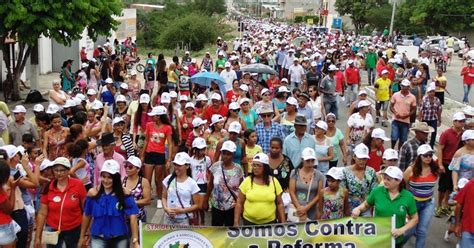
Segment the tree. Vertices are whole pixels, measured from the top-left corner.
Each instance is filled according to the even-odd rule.
[[[364,26],[368,24],[367,15],[370,10],[381,6],[384,4],[388,3],[388,0],[336,0],[335,5],[336,9],[340,15],[349,15],[355,27],[356,34],[365,27]]]
[[[80,39],[85,27],[90,37],[95,40],[98,35],[108,35],[111,29],[115,29],[119,23],[112,16],[121,14],[122,6],[121,0],[84,0],[78,1],[58,0],[54,1],[14,0],[0,5],[0,34],[5,63],[7,67],[7,77],[10,77],[12,81],[12,100],[20,100],[19,89],[20,76],[24,69],[27,60],[31,54],[32,48],[36,47],[37,41],[40,36],[49,37],[54,39],[59,43],[66,45],[70,45],[71,41]],[[13,38],[18,45],[19,49],[16,61],[10,62],[9,54],[10,50],[10,46],[4,43],[9,37]]]
[[[227,9],[226,7],[225,0],[194,0],[192,4],[193,8],[194,9],[200,11],[209,15],[216,14],[225,14]]]
[[[392,5],[388,4],[384,4],[379,7],[368,10],[366,17],[367,23],[368,24],[373,28],[375,28],[380,31],[389,26],[390,24],[391,15],[392,11]]]
[[[472,0],[467,1],[463,0],[413,0],[404,2],[400,7],[397,19],[400,23],[408,24],[405,31],[425,30],[426,33],[434,34],[436,32],[463,31],[474,28],[474,5]]]

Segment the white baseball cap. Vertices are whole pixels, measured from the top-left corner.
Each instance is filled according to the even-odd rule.
[[[399,180],[399,181],[403,179],[403,173],[400,168],[399,168],[395,166],[389,166],[384,170],[383,174],[384,174],[394,179]]]
[[[317,62],[316,61],[312,61],[310,65],[312,66],[310,67],[316,67],[317,66]]]
[[[361,90],[358,92],[358,96],[363,95],[363,94],[367,95],[367,91],[365,90]]]
[[[18,147],[13,145],[7,145],[0,147],[0,149],[4,150],[5,151],[6,151],[8,159],[9,159],[16,155],[19,151]]]
[[[185,110],[186,108],[190,108],[195,109],[195,106],[193,102],[187,102],[185,106]]]
[[[352,60],[348,60],[347,63],[349,64],[353,64],[355,62]]]
[[[260,93],[260,95],[264,95],[265,93],[269,92],[269,89],[267,88],[263,88]]]
[[[80,99],[82,101],[86,101],[87,97],[86,99],[86,96],[81,93],[78,93],[78,95],[77,93],[75,97]]]
[[[96,90],[92,89],[88,89],[87,91],[87,95],[96,95],[97,94]]]
[[[290,93],[290,92],[286,86],[281,86],[278,88],[278,92],[283,92]]]
[[[466,178],[463,178],[459,179],[459,180],[457,184],[458,188],[461,189],[465,187],[465,186],[469,181],[470,180]]]
[[[59,110],[60,112],[60,107],[56,104],[49,104],[49,105],[46,111],[47,114],[54,114],[58,112]],[[103,103],[98,102],[101,104]]]
[[[250,103],[250,99],[248,98],[242,98],[239,100],[239,104],[241,105],[246,102]]]
[[[287,98],[286,103],[291,105],[298,106],[298,102],[296,98],[292,97],[288,97],[288,100]]]
[[[402,86],[404,86],[409,87],[411,84],[410,80],[406,79],[403,79],[400,84]]]
[[[426,88],[426,92],[435,91],[436,87],[431,85]]]
[[[120,86],[120,88],[127,90],[129,89],[128,84],[126,83],[121,83]]]
[[[391,140],[390,139],[386,137],[385,132],[383,129],[379,128],[375,128],[372,132],[371,137],[375,139],[381,139],[385,141]]]
[[[390,148],[389,148],[385,150],[382,157],[384,157],[382,158],[386,160],[390,160],[397,159],[398,161],[398,151]]]
[[[345,168],[341,167],[333,167],[329,169],[329,170],[326,174],[326,176],[329,176],[336,180],[342,180],[344,178],[343,169]]]
[[[180,165],[190,164],[191,160],[190,156],[185,152],[180,152],[176,154],[174,159],[173,162],[174,163]]]
[[[142,163],[140,159],[136,156],[133,155],[131,156],[125,161],[133,165],[138,168],[141,168],[142,167]]]
[[[237,148],[234,142],[229,140],[226,141],[222,144],[221,151],[226,151],[234,153],[235,152]]]
[[[116,103],[121,102],[127,102],[126,97],[123,95],[117,95],[115,103],[116,101]]]
[[[22,105],[16,105],[14,109],[11,111],[14,113],[25,113],[27,112],[26,108]]]
[[[33,111],[36,112],[43,112],[45,109],[43,105],[39,104],[35,104],[33,108]]]
[[[455,121],[459,121],[466,120],[466,117],[464,113],[462,112],[458,112],[453,115],[453,120]]]
[[[170,97],[173,98],[177,98],[178,96],[177,92],[175,91],[170,91],[169,94]]]
[[[315,160],[314,165],[317,165],[318,163],[318,161],[314,149],[310,148],[311,147],[307,147],[305,148],[304,148],[301,154],[302,159],[306,161],[307,160],[313,159]]]
[[[94,101],[92,105],[91,104],[91,109],[96,110],[104,108],[104,106],[102,102],[98,101]],[[48,109],[49,111],[49,106]]]
[[[240,123],[236,121],[235,121],[231,123],[230,124],[228,130],[229,134],[231,132],[237,133],[241,133],[240,132],[242,128]]]
[[[151,112],[148,113],[149,116],[156,116],[163,115],[167,114],[167,110],[165,106],[160,105],[159,106],[153,107]]]
[[[328,126],[326,122],[321,120],[316,123],[316,127],[321,129],[325,131],[327,131]]]
[[[226,69],[228,67],[231,67],[231,63],[230,62],[226,62],[225,65]]]
[[[214,125],[219,122],[224,120],[224,117],[218,114],[214,114],[213,116],[212,114],[211,121],[211,126]]]
[[[357,107],[358,108],[360,108],[372,105],[370,104],[371,103],[365,100],[362,100],[358,102]]]
[[[48,159],[44,159],[41,164],[40,167],[40,171],[42,171],[53,166],[52,161],[51,161]]]
[[[108,159],[110,160],[106,160],[103,164],[100,172],[106,172],[112,175],[117,174],[120,172],[120,166],[118,162],[112,159]]]
[[[281,81],[281,83],[285,82],[288,83],[288,79],[284,78],[282,78]]]
[[[113,79],[109,78],[108,77],[105,81],[106,84],[112,84],[113,83]]]
[[[208,97],[207,99],[206,95],[202,94],[200,94],[196,97],[196,101],[208,101]]]
[[[195,128],[207,123],[207,121],[200,118],[201,117],[197,117],[193,119],[192,122],[193,127]]]
[[[164,104],[165,103],[171,103],[171,98],[170,93],[166,92],[165,92],[163,93],[162,93],[160,101]]]
[[[388,70],[385,69],[381,71],[382,76],[384,74],[388,74]]]
[[[328,68],[328,71],[335,71],[339,69],[334,65],[331,64]]]
[[[263,164],[267,164],[268,166],[269,162],[269,156],[264,153],[257,153],[253,158],[252,162],[259,162]]]
[[[77,106],[76,102],[72,99],[67,99],[64,105],[63,104],[63,108],[68,108]]]
[[[462,141],[473,140],[474,138],[474,130],[465,130],[463,134],[462,135]]]
[[[192,143],[192,147],[194,148],[203,149],[207,147],[207,145],[205,139],[200,137],[196,137]]]
[[[474,116],[474,107],[473,107],[469,105],[467,106],[463,109],[463,113],[466,115]]]
[[[142,94],[141,96],[140,94],[139,102],[140,104],[145,103],[149,103],[150,101],[150,96],[147,94]]]
[[[113,126],[121,122],[125,122],[123,118],[121,117],[115,117],[112,122],[112,124]]]
[[[211,100],[218,100],[218,101],[222,100],[222,99],[221,95],[217,93],[213,93],[211,96]]]
[[[68,159],[64,157],[59,157],[55,159],[52,163],[53,167],[55,165],[61,165],[67,168],[71,168],[71,164],[69,160],[70,159]]]
[[[423,155],[429,153],[433,153],[433,150],[430,145],[426,144],[422,144],[424,145],[419,146],[417,150],[417,155]]]
[[[189,99],[187,95],[180,95],[179,97],[179,101],[187,101],[185,102],[189,101]]]
[[[240,109],[240,105],[236,102],[232,102],[231,104],[230,102],[229,109],[230,110],[235,110]]]
[[[355,154],[357,158],[362,159],[364,158],[369,159],[369,150],[367,146],[364,144],[362,143],[358,145],[354,148],[354,154]]]
[[[241,84],[239,87],[240,90],[248,92],[249,91],[249,87],[245,84]]]

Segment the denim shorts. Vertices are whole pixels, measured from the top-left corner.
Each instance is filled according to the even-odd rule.
[[[7,245],[11,243],[16,240],[16,230],[15,226],[19,226],[13,221],[9,222],[11,223],[0,225],[0,245]]]

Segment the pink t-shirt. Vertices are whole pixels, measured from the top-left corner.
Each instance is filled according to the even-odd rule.
[[[415,96],[411,93],[409,93],[405,96],[399,91],[392,95],[391,102],[395,111],[399,114],[402,115],[408,115],[410,112],[411,107],[416,107],[416,100]],[[409,116],[405,118],[401,119],[402,118],[396,118],[393,114],[393,119],[401,122],[410,123],[410,118]]]
[[[149,139],[147,144],[146,151],[147,152],[165,153],[165,145],[167,138],[168,135],[172,136],[172,127],[168,125],[162,125],[162,126],[158,128],[154,122],[149,122],[151,123],[147,123],[146,130],[146,134]]]
[[[106,160],[103,153],[99,153],[96,158],[95,160],[94,175],[94,186],[99,186],[100,184],[100,172],[103,164]],[[123,165],[125,159],[123,156],[116,152],[114,152],[112,158],[114,160],[118,162],[120,166],[120,171],[121,179],[122,179],[127,175],[126,172],[125,168]]]

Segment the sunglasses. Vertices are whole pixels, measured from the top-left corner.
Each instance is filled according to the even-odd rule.
[[[245,102],[240,105],[246,106],[250,104],[247,102]]]
[[[273,115],[271,114],[261,114],[262,118],[272,117],[271,116]]]
[[[135,166],[131,164],[126,164],[125,163],[124,168],[128,169],[132,169],[136,167]]]
[[[430,158],[434,155],[432,153],[429,153],[421,155],[423,157],[430,157]]]
[[[241,110],[239,109],[234,109],[231,111],[239,112]]]

